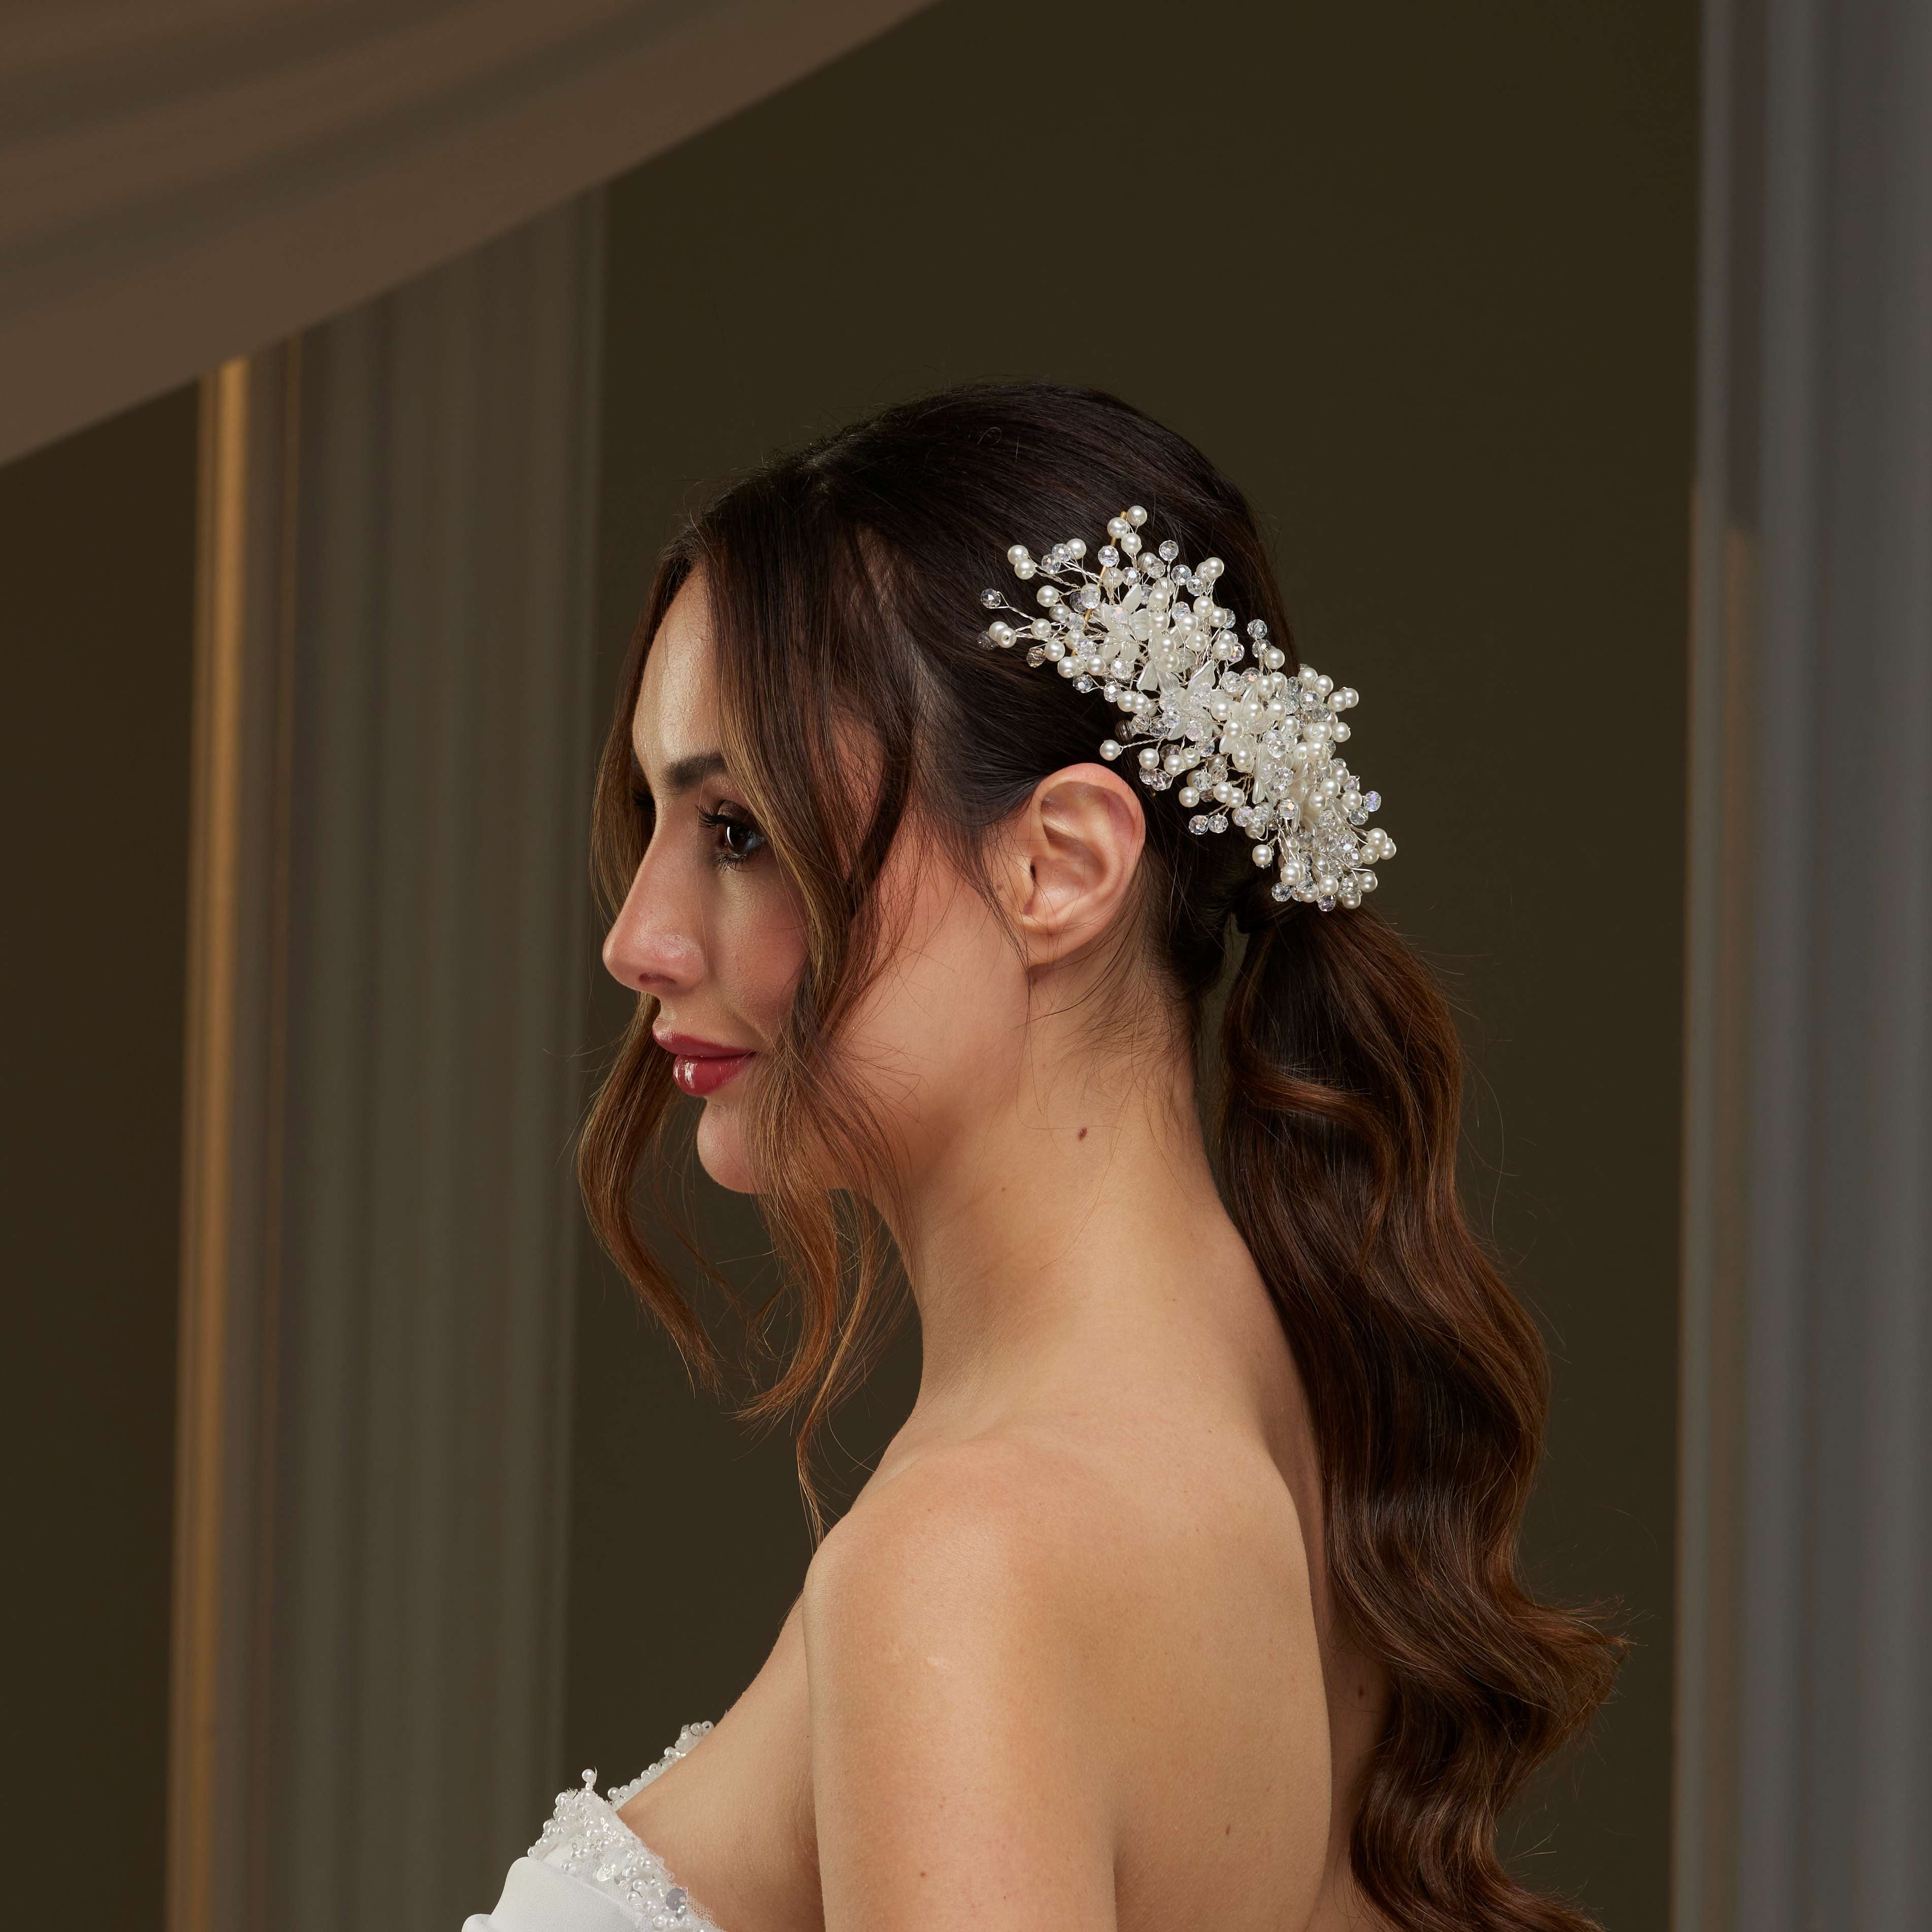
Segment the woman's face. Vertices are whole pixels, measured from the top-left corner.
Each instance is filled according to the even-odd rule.
[[[656,812],[649,844],[602,951],[605,966],[620,982],[658,1000],[653,1036],[673,1057],[677,1084],[703,1105],[696,1148],[706,1172],[725,1187],[755,1192],[744,1132],[746,1104],[760,1076],[759,1056],[782,1030],[807,953],[802,910],[722,759],[708,604],[694,578],[670,604],[647,657],[633,718],[633,747]],[[879,884],[889,939],[885,965],[841,1030],[838,1046],[845,1068],[878,1114],[909,1175],[964,1144],[1017,1080],[1027,1035],[1028,982],[1024,964],[986,902],[908,826],[901,833]],[[854,1178],[827,1171],[831,1186]]]
[[[671,1056],[677,1085],[704,1102],[697,1146],[704,1168],[725,1186],[750,1189],[739,1120],[757,1058],[781,1029],[806,956],[805,930],[795,898],[730,778],[721,752],[708,610],[701,585],[692,578],[672,602],[649,652],[633,717],[632,745],[655,814],[649,844],[602,950],[605,967],[625,985],[658,999],[652,1036]]]

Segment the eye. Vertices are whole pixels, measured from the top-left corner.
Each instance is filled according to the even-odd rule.
[[[736,866],[746,862],[766,844],[765,836],[750,819],[728,808],[715,811],[699,811],[700,820],[718,834],[714,855],[716,862],[725,866]]]

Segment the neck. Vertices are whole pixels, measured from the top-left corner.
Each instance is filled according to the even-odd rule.
[[[1166,1332],[1259,1306],[1270,1323],[1251,1261],[1220,1198],[1202,1135],[1188,1056],[1096,1055],[1090,1042],[1055,1053],[1035,1031],[1027,1061],[987,1083],[993,1092],[970,1120],[953,1123],[902,1190],[890,1220],[921,1318],[923,1366],[916,1415],[943,1426],[970,1428],[1022,1400],[1072,1350],[1084,1358],[1114,1348],[1166,1345]]]

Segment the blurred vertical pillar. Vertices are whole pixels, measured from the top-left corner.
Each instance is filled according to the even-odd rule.
[[[578,1108],[591,730],[590,606],[602,288],[602,200],[592,195],[274,351],[226,365],[205,385],[169,1922],[172,1932],[452,1923],[492,1902],[502,1869],[546,1813],[557,1774],[571,1318],[578,1221],[569,1148]]]
[[[1900,1932],[1924,1924],[1932,1885],[1932,1670],[1922,1630],[1932,1588],[1932,12],[1918,0],[1707,0],[1688,994],[1685,1326],[1675,1892],[1676,1932]]]

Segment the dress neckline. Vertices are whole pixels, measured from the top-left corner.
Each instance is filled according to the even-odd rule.
[[[688,1753],[714,1726],[706,1720],[686,1726],[658,1760],[627,1784],[611,1786],[602,1797],[596,1792],[595,1768],[584,1771],[581,1788],[560,1794],[554,1814],[528,1854],[530,1858],[581,1879],[615,1900],[638,1927],[672,1932],[722,1932],[648,1845],[619,1815],[619,1808]]]

